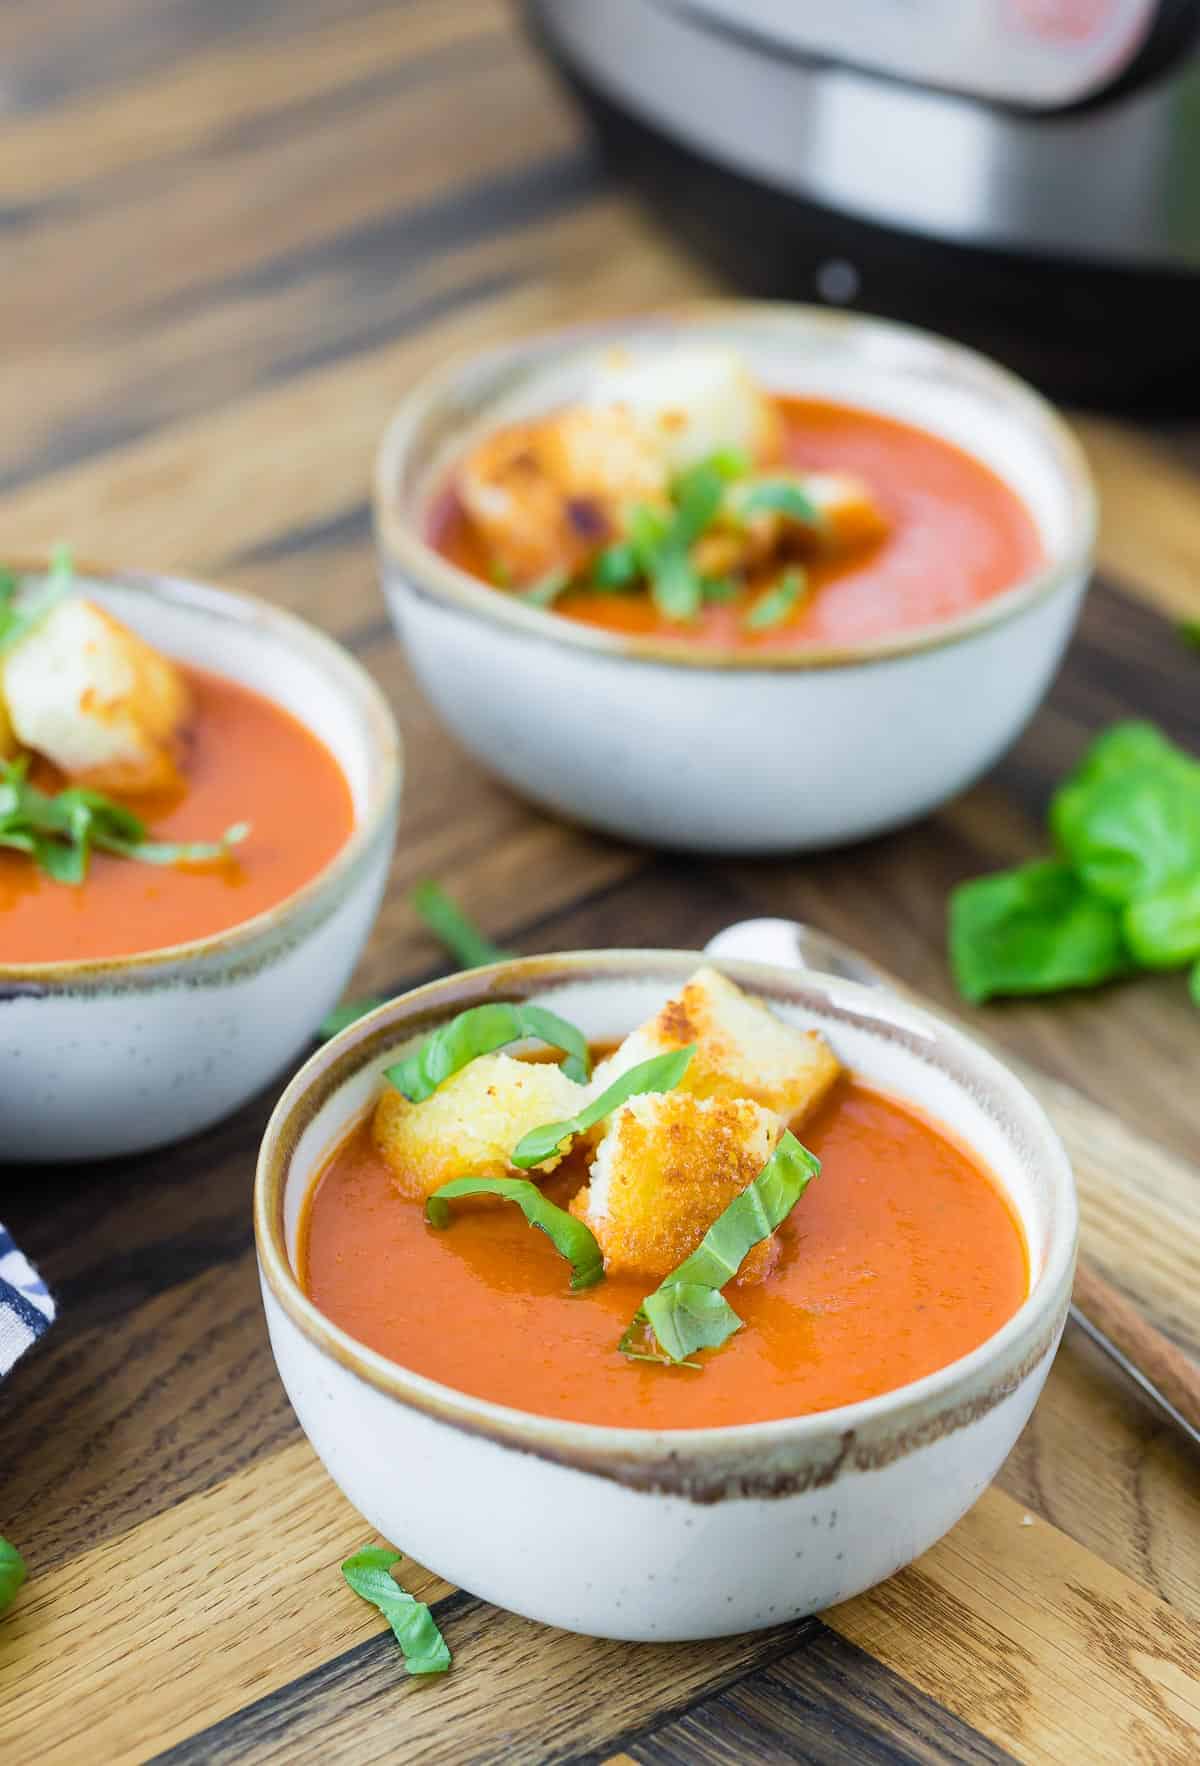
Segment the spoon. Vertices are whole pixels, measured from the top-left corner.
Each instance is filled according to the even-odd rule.
[[[1200,1448],[1200,1370],[1173,1342],[1151,1325],[1119,1291],[1082,1258],[1078,1261],[1070,1318],[1106,1356],[1110,1358],[1156,1407],[1195,1447]],[[704,948],[713,956],[805,969],[902,993],[901,985],[853,948],[807,924],[780,918],[760,918],[737,922],[714,936]]]

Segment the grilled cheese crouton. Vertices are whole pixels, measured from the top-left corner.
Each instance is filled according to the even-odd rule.
[[[527,1062],[501,1053],[477,1057],[441,1084],[431,1097],[414,1105],[390,1084],[384,1087],[371,1124],[374,1141],[391,1170],[400,1193],[421,1200],[449,1180],[467,1175],[498,1177],[511,1173],[510,1154],[523,1136],[534,1128],[575,1115],[588,1098],[586,1089],[565,1076],[558,1066],[545,1062]],[[525,1176],[552,1171],[562,1155],[552,1158]]]
[[[621,533],[625,509],[637,503],[661,504],[667,495],[668,477],[663,460],[630,415],[616,410],[573,406],[536,421],[503,429],[484,440],[468,457],[457,480],[460,502],[500,566],[520,581],[558,570],[576,573],[592,554]]]
[[[570,1211],[589,1226],[600,1244],[608,1274],[637,1273],[656,1280],[665,1277],[693,1252],[716,1217],[759,1175],[781,1136],[782,1126],[776,1114],[747,1099],[700,1098],[680,1089],[666,1094],[637,1094],[615,1111],[590,1171],[590,1184],[574,1198]],[[773,1235],[752,1250],[742,1265],[738,1280],[761,1280],[773,1263],[778,1249]]]
[[[3,659],[2,686],[13,728],[22,745],[44,756],[70,778],[104,792],[135,793],[171,785],[176,777],[176,737],[189,711],[189,693],[179,670],[135,633],[90,600],[71,597],[57,604]]]
[[[710,967],[702,967],[654,1017],[631,1034],[608,1059],[597,1066],[592,1080],[599,1092],[635,1064],[656,1055],[694,1043],[697,1047],[679,1088],[698,1096],[756,1100],[790,1125],[812,1110],[831,1087],[841,1068],[825,1039],[818,1032],[797,1030]]]
[[[775,406],[735,352],[717,347],[678,348],[641,357],[615,351],[601,361],[588,392],[591,405],[617,407],[633,417],[674,476],[722,449],[739,448],[752,462],[763,463],[777,456],[781,438],[781,420]]]

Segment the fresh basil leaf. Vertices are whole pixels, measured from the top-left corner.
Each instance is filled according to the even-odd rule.
[[[1200,875],[1200,871],[1192,876],[1131,904],[1124,910],[1123,928],[1130,951],[1138,963],[1149,968],[1174,968],[1200,958]]]
[[[685,550],[711,525],[720,511],[726,488],[727,476],[720,465],[711,457],[682,473],[672,487],[676,512],[670,535],[670,542],[674,548]]]
[[[1189,991],[1191,999],[1196,1006],[1200,1008],[1200,961],[1198,961],[1191,971],[1189,979]]]
[[[951,964],[957,984],[966,998],[977,1004],[995,995],[1037,994],[1100,984],[1125,972],[1130,966],[1118,912],[1109,904],[1089,893],[1066,864],[1045,860],[977,879],[957,887],[951,896],[949,922]]]
[[[627,519],[628,543],[633,553],[638,570],[649,579],[657,568],[658,555],[671,530],[671,518],[667,513],[649,505],[640,504],[632,507]]]
[[[634,1095],[672,1090],[682,1079],[696,1050],[693,1044],[651,1058],[632,1067],[621,1075],[594,1100],[572,1118],[538,1127],[526,1134],[517,1145],[511,1156],[511,1163],[519,1169],[531,1169],[553,1157],[564,1140],[586,1131]]]
[[[12,1602],[26,1578],[26,1566],[20,1553],[4,1538],[0,1536],[0,1614],[4,1611]]]
[[[682,549],[670,549],[660,556],[650,583],[651,597],[658,611],[666,618],[677,623],[686,623],[694,620],[704,602],[704,590],[701,578],[691,563],[686,551]]]
[[[629,541],[623,541],[611,545],[600,552],[593,562],[591,575],[593,583],[598,588],[609,590],[625,588],[636,581],[639,571],[637,551]]]
[[[1101,733],[1091,744],[1074,772],[1063,781],[1063,788],[1096,781],[1109,775],[1127,771],[1142,764],[1153,765],[1193,764],[1188,756],[1174,746],[1157,726],[1144,720],[1122,720]]]
[[[381,996],[370,996],[344,1002],[332,1010],[321,1022],[315,1034],[318,1041],[330,1041],[341,1032],[385,1003],[385,998]]]
[[[517,598],[530,605],[545,609],[550,608],[570,586],[571,580],[570,574],[564,570],[555,570],[550,572],[519,590]]]
[[[442,1185],[427,1198],[425,1212],[431,1225],[442,1229],[450,1224],[450,1199],[487,1194],[514,1202],[520,1208],[529,1225],[545,1233],[558,1253],[570,1263],[572,1271],[570,1286],[573,1291],[595,1286],[604,1276],[603,1255],[595,1237],[585,1223],[548,1200],[536,1183],[527,1179],[492,1178],[467,1176]]]
[[[1200,650],[1200,620],[1185,620],[1178,623],[1177,630],[1182,641],[1192,648]]]
[[[1062,787],[1051,802],[1050,823],[1057,844],[1082,883],[1096,895],[1119,906],[1157,892],[1172,881],[1200,871],[1200,768],[1159,760],[1126,767]]]
[[[731,501],[737,520],[747,520],[762,511],[782,514],[807,526],[820,527],[825,523],[819,507],[795,480],[781,479],[762,479],[737,489]]]
[[[98,826],[93,830],[93,843],[97,849],[146,864],[168,867],[190,864],[209,864],[219,862],[229,857],[233,849],[250,834],[250,824],[240,823],[230,826],[217,842],[168,843],[129,839],[109,831],[106,827]]]
[[[586,1084],[592,1071],[586,1037],[573,1025],[542,1006],[491,1002],[467,1009],[436,1029],[415,1051],[387,1069],[384,1077],[414,1104],[431,1097],[440,1084],[473,1060],[521,1039],[535,1038],[568,1053],[561,1069],[568,1078]]]
[[[787,1130],[758,1176],[726,1207],[709,1228],[698,1248],[643,1301],[619,1346],[625,1354],[636,1348],[639,1326],[648,1326],[667,1361],[678,1364],[698,1349],[720,1347],[743,1323],[719,1291],[736,1275],[749,1251],[777,1229],[821,1170],[820,1161]]]
[[[410,901],[425,924],[465,969],[484,966],[505,960],[513,954],[491,943],[436,882],[427,880],[417,885],[410,894]]]
[[[731,577],[701,577],[701,584],[704,603],[721,604],[728,604],[735,600],[740,592],[741,585]]]
[[[346,1582],[355,1593],[378,1609],[390,1626],[403,1654],[408,1673],[415,1676],[443,1673],[451,1666],[451,1655],[429,1607],[403,1590],[391,1574],[392,1568],[402,1561],[402,1554],[378,1547],[367,1547],[343,1561],[341,1568]]]
[[[11,589],[0,602],[0,655],[12,651],[74,588],[73,566],[69,550],[61,545],[55,551],[48,574],[41,589],[18,600]],[[7,573],[8,580],[12,581],[12,573]]]
[[[807,593],[808,581],[806,573],[798,569],[791,569],[757,599],[747,611],[742,624],[750,630],[759,631],[771,629],[785,622]]]

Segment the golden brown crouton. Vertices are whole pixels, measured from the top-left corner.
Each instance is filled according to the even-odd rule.
[[[793,1125],[818,1104],[840,1072],[838,1060],[819,1032],[798,1030],[707,965],[696,972],[677,997],[667,1002],[654,1017],[631,1034],[595,1072],[592,1084],[600,1091],[627,1069],[657,1054],[695,1043],[696,1051],[682,1081],[682,1089],[702,1097],[751,1098],[776,1113],[786,1125]]]
[[[571,1203],[571,1211],[591,1228],[601,1247],[609,1274],[636,1273],[660,1281],[693,1252],[714,1220],[758,1175],[770,1157],[783,1129],[776,1115],[752,1102],[718,1097],[702,1099],[680,1089],[667,1094],[637,1094],[615,1112],[591,1168],[591,1183]],[[777,1251],[774,1236],[753,1249],[741,1268],[739,1280],[759,1280],[768,1272]]]
[[[46,757],[64,774],[99,791],[129,794],[170,786],[176,779],[176,738],[189,710],[189,691],[178,668],[97,604],[80,597],[61,601],[4,657],[2,683],[12,725],[22,745]]]
[[[372,1134],[402,1194],[421,1200],[448,1180],[468,1175],[498,1177],[512,1172],[509,1156],[522,1137],[532,1129],[576,1114],[586,1101],[588,1090],[565,1076],[558,1066],[545,1062],[527,1062],[501,1053],[478,1057],[442,1083],[431,1097],[414,1105],[390,1084],[385,1084],[373,1117]],[[531,1178],[554,1169],[559,1162],[558,1156],[527,1174]]]
[[[612,409],[571,406],[538,421],[505,428],[488,437],[470,455],[461,471],[457,489],[464,508],[498,564],[522,582],[560,569],[574,575],[594,553],[619,535],[625,509],[637,503],[658,504],[665,499],[668,481],[664,463],[629,415]]]

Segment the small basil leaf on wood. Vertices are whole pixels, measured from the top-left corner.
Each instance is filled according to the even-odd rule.
[[[1179,635],[1183,642],[1193,649],[1200,649],[1200,620],[1185,620],[1178,623],[1177,630]]]
[[[415,910],[435,936],[459,962],[464,969],[484,966],[506,959],[514,954],[490,942],[436,881],[426,880],[417,885],[411,892],[410,899]]]
[[[807,574],[797,568],[788,571],[753,603],[745,614],[743,622],[748,629],[756,631],[768,630],[782,624],[789,618],[806,594],[808,585]]]
[[[440,1084],[474,1059],[525,1038],[536,1038],[567,1053],[562,1069],[566,1077],[585,1084],[592,1074],[587,1042],[581,1030],[551,1011],[535,1005],[489,1002],[466,1010],[439,1027],[415,1051],[386,1070],[385,1078],[414,1104],[431,1097]]]
[[[1124,973],[1130,965],[1118,910],[1089,892],[1065,863],[1042,861],[969,881],[951,895],[949,919],[950,957],[956,981],[965,998],[977,1003],[997,995],[1035,994],[1097,985]]]
[[[450,1652],[429,1608],[402,1589],[391,1573],[394,1566],[402,1561],[402,1554],[380,1547],[368,1547],[352,1555],[341,1566],[343,1577],[355,1593],[378,1609],[389,1624],[403,1654],[408,1674],[416,1676],[444,1673],[451,1665]]]
[[[719,1290],[736,1275],[749,1251],[778,1228],[820,1171],[820,1161],[787,1130],[758,1176],[726,1207],[709,1228],[697,1249],[644,1300],[619,1346],[626,1354],[637,1347],[639,1327],[649,1327],[665,1359],[677,1365],[698,1349],[719,1347],[741,1327],[741,1320]]]
[[[1120,906],[1156,892],[1171,881],[1200,871],[1200,767],[1185,762],[1156,760],[1123,767],[1062,787],[1051,802],[1050,823],[1057,844],[1082,884],[1103,899]]]
[[[383,996],[369,996],[344,1002],[335,1008],[321,1021],[316,1033],[317,1040],[329,1041],[342,1031],[386,1002]]]
[[[4,1611],[12,1602],[26,1578],[27,1571],[23,1558],[16,1548],[0,1536],[0,1614]]]
[[[511,1154],[511,1163],[519,1169],[530,1169],[555,1156],[562,1142],[589,1129],[634,1095],[672,1090],[682,1079],[696,1050],[693,1044],[651,1058],[628,1069],[587,1106],[572,1118],[538,1127],[524,1136]]]
[[[521,1210],[528,1224],[546,1234],[557,1252],[570,1263],[572,1273],[570,1283],[572,1290],[586,1289],[598,1283],[604,1275],[603,1256],[599,1245],[587,1225],[547,1199],[536,1183],[527,1179],[490,1178],[466,1176],[443,1184],[427,1198],[425,1212],[431,1225],[442,1229],[450,1224],[449,1200],[487,1194],[514,1202]]]
[[[1200,960],[1192,968],[1189,979],[1189,991],[1192,1002],[1200,1008]]]
[[[1170,968],[1180,966],[1200,957],[1200,873],[1199,869],[1196,874],[1131,904],[1124,910],[1123,925],[1128,946],[1135,960],[1147,968]]]

